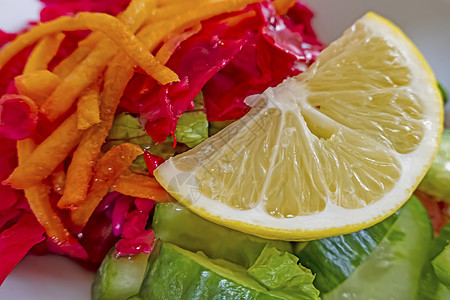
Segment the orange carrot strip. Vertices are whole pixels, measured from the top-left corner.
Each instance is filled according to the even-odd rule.
[[[78,129],[85,130],[95,124],[100,123],[99,101],[99,97],[101,81],[99,80],[83,92],[82,93],[77,103]]]
[[[296,3],[296,0],[274,0],[274,2],[273,4],[276,10],[279,15],[283,15],[287,13],[290,8]]]
[[[132,0],[125,10],[120,14],[117,17],[120,21],[128,27],[133,33],[137,31],[153,13],[154,9],[156,6],[156,0]]]
[[[25,33],[3,47],[0,53],[0,69],[15,55],[26,47],[31,45],[44,36],[62,31],[70,31],[85,30],[100,31],[113,41],[140,67],[148,74],[153,77],[159,82],[163,84],[179,80],[177,75],[169,69],[159,64],[151,53],[145,50],[145,48],[142,44],[126,26],[117,19],[107,14],[101,13],[90,13],[82,12],[73,17],[64,16],[55,20],[40,24],[34,27],[29,31]]]
[[[108,192],[114,181],[119,177],[121,173],[125,171],[137,156],[143,154],[142,149],[137,145],[129,143],[125,143],[112,148],[101,158],[97,162],[94,168],[94,176],[86,198],[77,208],[71,211],[71,218],[73,223],[78,226],[84,226],[87,222],[97,206]]]
[[[8,178],[2,183],[10,185],[17,189],[24,189],[36,185],[52,173],[59,164],[67,157],[69,153],[78,143],[80,139],[82,131],[77,128],[77,117],[75,113],[68,118],[48,137],[29,155],[22,165],[19,165]]]
[[[76,66],[80,64],[89,54],[97,45],[104,35],[99,32],[92,33],[86,38],[78,43],[78,47],[67,57],[58,64],[52,71],[61,78],[64,78],[68,76]]]
[[[81,92],[97,79],[117,51],[117,46],[108,39],[104,39],[99,44],[81,63],[76,66],[74,70],[70,73],[47,100],[42,107],[42,112],[46,114],[49,119],[53,120],[69,109]],[[150,52],[143,48],[139,41],[135,46],[131,45],[131,48],[139,52],[143,57],[138,59],[145,60],[147,71],[153,70],[157,73],[149,74],[153,76],[163,84],[173,80],[178,80],[178,76],[169,69],[163,66],[152,56]],[[132,36],[136,41],[136,37]]]
[[[64,191],[65,181],[66,173],[65,173],[63,164],[60,164],[51,175],[51,179],[53,186],[53,191],[62,196]]]
[[[46,70],[49,64],[56,54],[66,34],[61,33],[57,33],[45,37],[41,39],[32,51],[25,65],[23,72],[25,74],[35,71],[42,70]]]
[[[15,85],[20,94],[28,97],[34,100],[39,107],[53,92],[56,88],[61,82],[61,78],[51,72],[47,70],[40,70],[21,75],[15,77]]]
[[[78,64],[82,62],[97,45],[104,36],[99,31],[91,34],[85,39],[79,43],[78,48],[70,55],[54,68],[53,72],[62,78],[67,77]],[[142,25],[148,17],[151,12],[151,9],[156,5],[154,0],[132,0],[126,9],[116,17],[129,28],[132,32],[136,32]]]
[[[227,18],[222,21],[223,22],[227,24],[229,25],[227,26],[235,26],[239,24],[241,22],[246,19],[251,18],[256,16],[256,12],[253,10],[251,10],[244,13],[238,14],[238,15]]]
[[[191,27],[186,30],[181,30],[181,32],[175,32],[167,37],[164,43],[158,51],[155,57],[161,64],[165,65],[171,56],[180,44],[185,40],[197,33],[201,30],[201,23],[197,23]]]
[[[134,73],[133,64],[125,54],[121,52],[114,59],[106,70],[103,90],[100,97],[100,108],[101,122],[90,127],[83,135],[79,145],[73,155],[72,161],[67,171],[65,190],[64,194],[58,203],[58,207],[63,208],[74,208],[85,199],[90,181],[92,176],[93,167],[112,125],[114,115],[124,90]]]
[[[72,235],[63,223],[52,206],[50,201],[49,192],[49,187],[40,182],[35,185],[24,190],[25,196],[29,204],[32,211],[43,228],[44,228],[47,235],[54,242],[59,245],[66,243],[74,244],[78,244],[78,242]],[[17,141],[17,146],[19,165],[25,164],[29,155],[35,150],[35,144],[30,138]]]
[[[248,4],[262,1],[260,0],[217,0],[219,1],[209,2],[205,5],[195,6],[192,5],[183,12],[176,15],[172,15],[167,20],[163,20],[145,25],[138,33],[137,36],[142,41],[148,50],[152,51],[173,31],[184,27],[220,14],[239,10],[243,8]]]
[[[111,188],[116,191],[122,194],[134,197],[150,199],[159,202],[171,202],[174,200],[170,196],[158,182],[153,178],[147,175],[139,174],[134,173],[128,170],[127,170],[119,176],[114,182]]]
[[[149,75],[156,79],[162,85],[179,80],[178,76],[171,70],[161,65],[154,57],[127,27],[117,19],[107,14],[91,13],[85,13],[83,12],[74,17],[91,29],[100,31],[106,35],[112,40],[140,67]]]
[[[47,99],[41,107],[41,110],[51,121],[68,111],[80,94],[94,82],[95,82],[104,70],[108,63],[114,56],[117,50],[116,46],[107,39],[103,39],[95,49],[79,64],[75,68],[68,76],[63,79],[61,83]]]

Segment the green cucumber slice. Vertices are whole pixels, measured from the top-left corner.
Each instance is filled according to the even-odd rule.
[[[176,203],[159,203],[156,207],[152,227],[155,232],[157,238],[194,252],[201,251],[211,258],[221,258],[248,268],[254,263],[266,244],[270,243],[281,251],[293,253],[292,244],[289,242],[268,240],[239,232],[216,224],[206,220],[198,216],[180,204]]]
[[[361,299],[385,300],[389,299],[402,300],[408,300],[415,299],[422,269],[426,260],[432,238],[432,226],[425,209],[416,198],[412,197],[403,207],[397,220],[390,231],[367,259],[340,285],[328,294],[324,295],[323,300],[346,299],[350,300]]]
[[[269,290],[264,287],[248,274],[247,269],[239,265],[231,263],[222,259],[210,259],[201,252],[194,253],[169,243],[158,241],[151,255],[146,277],[139,294],[131,299],[135,300],[140,299],[164,300],[171,299],[195,299],[202,300],[217,299],[318,299],[318,297],[306,298],[300,296],[304,294],[298,290],[289,294],[275,290]]]
[[[441,136],[441,141],[439,149],[436,157],[422,181],[418,187],[418,189],[424,192],[448,203],[450,203],[450,172],[449,168],[450,160],[450,129],[444,129]]]
[[[104,259],[98,271],[97,272],[93,283],[91,292],[93,300],[122,300],[136,294],[140,289],[146,271],[149,254],[141,253],[135,256],[116,258],[114,254],[116,248],[113,248]]]
[[[298,243],[295,247],[295,253],[299,258],[301,264],[310,269],[316,274],[314,285],[324,294],[329,292],[349,277],[359,265],[367,259],[374,249],[375,249],[398,218],[399,212],[397,212],[383,221],[369,228],[350,234],[311,241],[307,243]]]

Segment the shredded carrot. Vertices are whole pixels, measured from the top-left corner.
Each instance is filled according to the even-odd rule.
[[[79,43],[77,48],[67,57],[58,64],[52,71],[61,78],[65,78],[72,72],[74,68],[82,62],[97,45],[104,35],[99,32],[94,32],[86,38]]]
[[[155,179],[147,175],[139,174],[134,173],[128,170],[127,170],[121,174],[119,178],[116,179],[111,188],[116,191],[122,194],[134,197],[150,199],[159,202],[170,202],[174,200],[161,186]]]
[[[50,199],[49,192],[50,192],[49,187],[45,184],[40,182],[35,185],[24,190],[25,196],[33,213],[38,221],[45,230],[46,233],[49,238],[59,245],[68,243],[69,244],[76,244],[82,249],[78,242],[65,226],[55,210],[52,206]],[[17,146],[19,165],[25,164],[29,155],[34,151],[35,147],[34,141],[28,138],[26,139],[17,141]],[[79,253],[79,258],[86,258],[87,254],[85,253]]]
[[[59,195],[62,196],[64,191],[65,181],[66,175],[63,164],[60,164],[51,175],[51,180],[53,187],[53,191]]]
[[[94,176],[85,200],[76,208],[71,211],[71,221],[77,226],[83,227],[87,222],[97,206],[108,192],[113,183],[131,164],[135,158],[143,153],[142,149],[137,145],[129,143],[125,143],[112,148],[102,157],[98,160],[94,168]]]
[[[142,40],[146,48],[152,51],[172,32],[187,26],[191,26],[200,21],[205,20],[219,14],[240,10],[248,4],[259,2],[262,0],[222,0],[218,1],[210,2],[209,1],[199,6],[194,6],[192,5],[182,13],[176,15],[172,15],[166,20],[161,20],[157,22],[153,21],[153,22],[145,25],[137,34],[138,39]]]
[[[92,126],[84,133],[78,146],[73,155],[72,161],[67,171],[67,175],[64,195],[58,203],[58,207],[63,208],[74,208],[86,197],[90,180],[92,176],[93,167],[100,153],[103,144],[111,127],[118,104],[125,88],[134,73],[133,63],[129,59],[124,53],[119,53],[114,59],[106,70],[103,91],[100,97],[100,108],[101,122]]]
[[[117,49],[113,43],[111,46],[111,41],[105,39],[100,41],[99,45],[91,51],[87,57],[79,64],[75,68],[68,76],[64,78],[62,82],[46,100],[40,109],[51,121],[68,111],[80,94],[94,82],[95,82],[104,70],[108,63],[114,56]]]
[[[54,68],[53,72],[62,78],[67,77],[77,65],[81,63],[105,36],[99,32],[96,32],[91,34],[85,39],[80,42],[77,49]],[[151,13],[151,9],[155,6],[154,0],[132,0],[126,9],[116,17],[129,28],[134,34],[142,25]]]
[[[244,20],[256,16],[256,12],[253,10],[251,10],[244,13],[224,19],[223,22],[224,22],[230,26],[235,26]]]
[[[99,80],[93,84],[89,88],[82,92],[81,96],[77,103],[78,129],[85,130],[95,124],[100,123],[99,100],[100,87],[101,85],[101,80]]]
[[[51,72],[47,70],[41,70],[21,75],[15,77],[15,85],[20,94],[28,97],[34,100],[37,105],[41,106],[45,101],[53,92],[56,88],[61,82],[61,78]]]
[[[159,82],[163,84],[179,80],[177,75],[169,69],[159,64],[151,53],[145,50],[145,48],[132,32],[122,23],[117,19],[109,15],[101,13],[90,13],[82,12],[73,17],[61,17],[55,20],[40,24],[18,37],[13,41],[4,46],[0,54],[0,69],[14,56],[23,49],[35,43],[41,38],[47,35],[57,33],[63,31],[70,31],[85,30],[100,31],[113,41],[140,67]]]
[[[82,131],[77,128],[77,117],[75,113],[69,117],[48,137],[30,154],[22,164],[18,166],[8,178],[2,183],[10,185],[17,189],[24,189],[36,185],[52,173],[56,168],[68,155],[78,143],[80,139]]]
[[[34,71],[43,70],[47,70],[49,64],[56,54],[65,36],[63,33],[57,33],[45,37],[41,39],[32,51],[28,59],[24,68],[23,73],[26,74]]]

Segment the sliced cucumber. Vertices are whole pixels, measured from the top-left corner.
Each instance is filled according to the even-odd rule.
[[[266,244],[270,243],[278,249],[284,252],[293,252],[291,243],[283,241],[272,241],[239,232],[216,224],[206,220],[198,216],[180,204],[174,203],[159,203],[156,208],[152,226],[155,232],[156,237],[166,242],[172,243],[183,248],[194,252],[201,251],[211,258],[221,258],[248,268],[254,263]]]
[[[332,290],[350,276],[359,265],[367,259],[367,258],[378,245],[398,218],[399,213],[397,212],[385,220],[367,229],[350,234],[311,241],[307,243],[298,243],[295,247],[295,253],[299,258],[301,264],[310,269],[316,274],[314,285],[324,294]]]
[[[368,258],[352,274],[349,278],[331,292],[324,295],[323,300],[342,299],[353,299],[408,300],[415,299],[422,269],[426,260],[432,238],[432,227],[426,211],[419,201],[413,196],[402,209],[397,220],[389,232]]]
[[[149,255],[144,253],[134,256],[116,258],[114,254],[115,249],[113,248],[103,261],[95,277],[92,287],[92,300],[122,300],[138,293],[140,289],[145,273],[147,267],[147,263]]]
[[[193,299],[201,300],[220,299],[319,299],[317,298],[303,298],[300,290],[286,292],[285,290],[268,290],[251,277],[245,268],[239,265],[231,263],[222,259],[210,259],[201,252],[194,253],[172,244],[159,241],[156,245],[151,255],[148,271],[139,294],[131,299],[135,300],[140,299],[162,300]]]

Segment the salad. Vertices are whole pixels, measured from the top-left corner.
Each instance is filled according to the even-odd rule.
[[[252,110],[247,99],[302,73],[313,64],[326,46],[317,37],[311,25],[313,12],[301,1],[207,1],[204,7],[177,1],[116,0],[112,1],[58,1],[42,0],[41,23],[21,35],[0,32],[1,97],[0,101],[1,171],[0,235],[1,283],[26,253],[55,253],[69,257],[97,273],[92,289],[92,299],[232,298],[323,299],[381,299],[400,294],[399,299],[449,299],[449,276],[448,245],[449,240],[448,211],[450,171],[445,166],[449,163],[450,133],[444,129],[437,157],[414,195],[403,207],[382,221],[378,220],[361,230],[342,231],[305,242],[293,242],[288,238],[269,238],[263,234],[233,230],[202,218],[188,209],[163,181],[159,165],[206,145],[210,137],[222,135]],[[445,89],[440,85],[442,96],[445,100]]]

